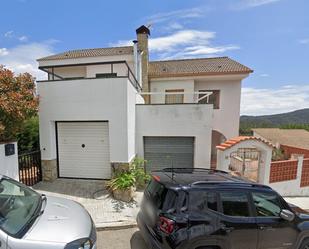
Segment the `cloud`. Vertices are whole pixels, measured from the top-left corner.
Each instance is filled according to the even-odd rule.
[[[20,36],[18,39],[19,41],[24,42],[28,41],[28,37],[26,36]]]
[[[263,77],[269,77],[270,75],[266,73],[262,73],[264,74],[261,74],[258,76]]]
[[[149,39],[149,47],[150,51],[154,54],[156,58],[161,59],[189,58],[193,58],[201,56],[212,56],[223,53],[227,51],[232,50],[239,49],[239,46],[235,45],[230,45],[216,46],[212,44],[212,40],[216,38],[216,33],[214,32],[187,29],[185,30],[180,30],[172,33],[168,35],[152,38]],[[121,46],[132,45],[132,40],[123,40],[111,45]]]
[[[14,31],[10,30],[11,31],[6,31],[8,32],[4,33],[4,37],[8,38],[12,38],[13,36]]]
[[[160,13],[150,16],[146,19],[148,23],[152,24],[156,24],[173,20],[173,21],[183,19],[189,19],[202,17],[207,9],[204,7],[201,7],[197,8],[191,8],[187,9],[175,10],[173,11]]]
[[[12,70],[16,73],[28,72],[35,76],[38,79],[44,79],[46,76],[44,72],[38,70],[38,66],[36,60],[37,59],[54,53],[53,45],[57,41],[53,40],[49,40],[40,43],[36,42],[19,45],[11,48],[0,48],[0,64],[2,64],[6,67]]]
[[[309,107],[309,84],[304,85],[288,85],[282,86],[277,89],[270,89],[262,88],[264,89],[252,88],[242,88],[241,111],[241,115],[263,115],[281,113]]]
[[[301,44],[309,44],[309,38],[304,38],[306,39],[300,39],[299,42]]]
[[[282,0],[241,0],[237,2],[230,6],[231,9],[236,10],[240,10],[245,9],[258,7],[266,5],[275,3],[280,1]]]
[[[4,56],[8,54],[9,53],[7,49],[8,48],[0,48],[0,59],[2,55],[3,56]]]

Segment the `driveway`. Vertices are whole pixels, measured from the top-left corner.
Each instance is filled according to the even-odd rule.
[[[135,220],[139,209],[139,204],[142,198],[143,193],[137,191],[135,201],[128,203],[115,200],[111,197],[105,186],[105,181],[99,180],[62,179],[57,179],[53,182],[40,182],[32,187],[40,193],[52,196],[67,198],[81,203],[88,211],[92,217],[97,227],[107,227],[130,226],[137,224]]]

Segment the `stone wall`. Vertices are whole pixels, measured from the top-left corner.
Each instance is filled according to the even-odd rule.
[[[53,160],[42,160],[42,177],[43,181],[48,181],[50,182],[55,180],[56,178],[57,180],[58,175],[57,160],[55,159]]]

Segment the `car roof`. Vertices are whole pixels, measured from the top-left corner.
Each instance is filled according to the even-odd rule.
[[[240,177],[235,176],[227,172],[218,170],[199,168],[168,168],[161,170],[152,172],[153,177],[158,181],[163,184],[167,187],[174,188],[192,188],[219,187],[227,187],[248,188],[257,187],[265,189],[265,188],[270,189],[270,187],[256,183]]]

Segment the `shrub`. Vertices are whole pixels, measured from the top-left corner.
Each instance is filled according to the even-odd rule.
[[[148,183],[150,179],[150,175],[145,172],[144,166],[146,161],[143,159],[139,158],[135,158],[129,166],[127,170],[118,172],[113,179],[112,179],[107,183],[107,187],[113,191],[118,190],[123,190],[128,189],[131,187],[142,188]]]
[[[35,116],[23,122],[21,129],[17,134],[18,148],[19,153],[37,150],[39,150],[39,120],[37,116]]]

